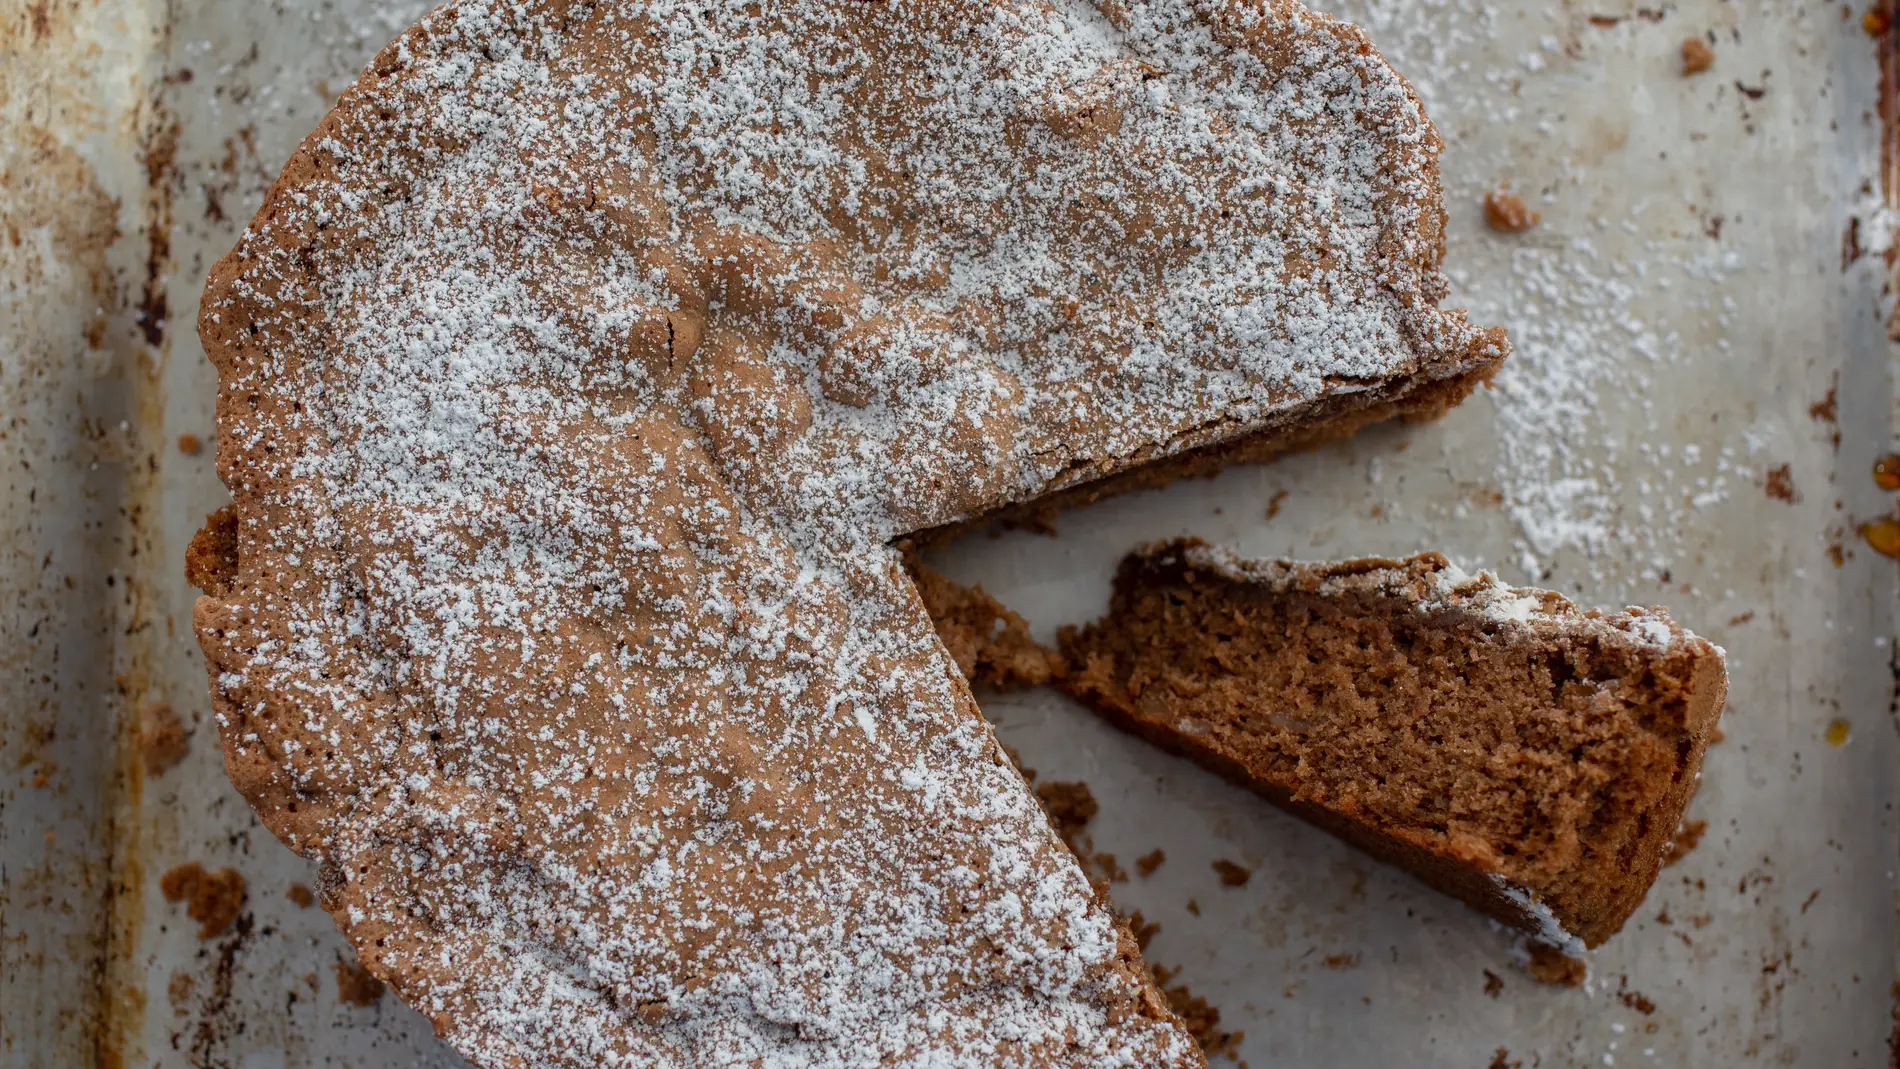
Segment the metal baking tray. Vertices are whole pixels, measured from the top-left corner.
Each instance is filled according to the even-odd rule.
[[[1106,728],[1053,690],[980,696],[999,732],[1044,779],[1087,781],[1101,807],[1087,834],[1130,873],[1110,893],[1158,927],[1147,952],[1242,1036],[1232,1052],[1253,1066],[1888,1066],[1896,987],[1895,563],[1868,550],[1856,528],[1900,506],[1869,475],[1895,438],[1894,353],[1886,325],[1896,172],[1894,32],[1879,36],[1881,11],[1773,0],[1330,0],[1416,82],[1444,136],[1454,301],[1512,329],[1519,353],[1495,385],[1435,425],[1381,428],[1319,452],[1108,502],[1058,519],[1059,535],[1006,531],[941,550],[932,563],[1021,610],[1043,638],[1101,611],[1117,557],[1143,538],[1191,533],[1257,554],[1317,558],[1430,549],[1598,604],[1663,603],[1731,654],[1731,703],[1691,813],[1707,830],[1573,989],[1533,981],[1511,934],[1210,776]],[[7,1066],[368,1067],[459,1064],[418,1016],[388,997],[364,1006],[341,999],[334,970],[350,953],[325,916],[289,897],[314,875],[258,825],[223,777],[179,561],[190,534],[223,498],[211,457],[179,436],[210,440],[214,377],[191,330],[199,287],[291,150],[367,58],[427,5],[369,0],[8,0],[0,5],[0,817],[0,1062]],[[238,918],[211,940],[160,889],[164,872],[189,861],[242,873],[248,893]],[[179,713],[190,739],[182,765],[148,775],[138,746],[140,713],[162,702]],[[1482,194],[1508,185],[1543,217],[1518,236],[1485,229]],[[1713,69],[1685,78],[1679,48],[1691,36],[1714,49]],[[1216,859],[1251,870],[1243,887],[1223,884]],[[1159,846],[1167,861],[1144,879],[1133,861]]]

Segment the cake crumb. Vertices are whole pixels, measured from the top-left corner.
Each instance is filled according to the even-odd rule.
[[[1689,77],[1703,73],[1711,69],[1715,60],[1715,52],[1706,41],[1699,37],[1693,37],[1683,40],[1680,49],[1683,77]]]
[[[1520,233],[1537,225],[1541,220],[1541,215],[1528,207],[1520,196],[1499,190],[1486,193],[1483,202],[1483,212],[1486,223],[1492,230],[1504,233]]]
[[[1574,988],[1581,986],[1587,976],[1587,966],[1583,961],[1565,954],[1555,948],[1539,943],[1532,943],[1529,950],[1529,959],[1524,967],[1531,977],[1540,982],[1551,985]]]
[[[1655,1012],[1656,1007],[1652,1000],[1638,992],[1625,990],[1619,993],[1619,1000],[1626,1006],[1646,1016],[1651,1015]]]
[[[384,982],[377,978],[358,962],[339,960],[335,964],[335,974],[339,1000],[346,1004],[362,1007],[372,1006],[380,1000],[386,989]]]
[[[1696,848],[1707,829],[1707,820],[1683,821],[1664,853],[1663,862],[1664,867],[1673,865]]]
[[[1499,1047],[1495,1051],[1487,1069],[1522,1069],[1522,1059],[1512,1059],[1507,1048]]]
[[[1138,909],[1128,917],[1127,922],[1130,932],[1140,949],[1145,952],[1152,938],[1159,932],[1161,927],[1159,923],[1147,921]]]
[[[1058,834],[1075,849],[1075,840],[1100,810],[1086,782],[1050,781],[1036,786],[1036,793]]]
[[[198,456],[202,449],[202,441],[197,435],[188,432],[179,434],[177,441],[177,447],[180,453],[189,456]]]
[[[1237,1059],[1239,1045],[1244,1039],[1244,1031],[1227,1032],[1220,1029],[1221,1012],[1205,999],[1193,993],[1185,984],[1172,982],[1180,970],[1157,965],[1153,969],[1155,978],[1175,1013],[1209,1058],[1220,1056]]]
[[[172,902],[186,901],[188,918],[200,922],[199,939],[208,940],[216,937],[226,930],[239,915],[246,897],[246,885],[242,875],[230,868],[208,873],[199,862],[190,862],[173,868],[162,876],[160,887],[165,898]]]
[[[912,557],[906,561],[918,593],[945,647],[969,683],[1006,691],[1047,683],[1062,672],[1061,655],[1033,640],[1026,620],[979,587],[967,587],[937,573]]]
[[[1278,516],[1285,500],[1290,494],[1286,489],[1279,489],[1269,499],[1266,511],[1265,518],[1270,521]]]
[[[286,897],[297,906],[302,909],[310,908],[315,903],[315,896],[309,887],[300,883],[292,883],[287,891]]]
[[[138,744],[140,757],[147,776],[156,777],[180,763],[188,752],[189,740],[178,714],[167,704],[160,701],[143,705],[139,714]]]
[[[1799,501],[1799,495],[1794,486],[1790,464],[1785,463],[1777,467],[1768,470],[1765,475],[1764,484],[1765,493],[1770,497],[1791,504]]]
[[[1354,968],[1359,964],[1359,955],[1355,953],[1338,953],[1325,956],[1321,962],[1327,969],[1344,970]]]
[[[1246,885],[1251,877],[1253,871],[1227,859],[1218,859],[1212,863],[1213,870],[1217,872],[1223,885],[1231,887],[1238,887]]]
[[[1197,916],[1201,915],[1201,909],[1196,898],[1191,898],[1186,902],[1186,907],[1190,914]]]
[[[1166,860],[1165,851],[1160,847],[1136,859],[1136,869],[1140,876],[1145,879],[1151,876]]]
[[[1485,979],[1483,987],[1483,993],[1490,998],[1497,999],[1503,990],[1505,985],[1501,977],[1488,969],[1482,971]]]

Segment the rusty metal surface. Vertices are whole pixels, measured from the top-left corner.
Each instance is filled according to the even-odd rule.
[[[1859,544],[1853,528],[1895,506],[1867,475],[1897,425],[1883,286],[1893,140],[1882,123],[1880,48],[1855,9],[1772,0],[1687,0],[1653,11],[1630,0],[1336,0],[1418,84],[1443,132],[1455,287],[1481,318],[1511,325],[1523,351],[1497,387],[1431,427],[1384,429],[1324,452],[1109,503],[1062,519],[1060,538],[1018,533],[951,546],[936,563],[1020,609],[1045,637],[1100,610],[1113,561],[1138,539],[1182,532],[1303,558],[1431,548],[1599,603],[1666,602],[1732,654],[1732,706],[1691,816],[1709,823],[1700,845],[1667,871],[1629,929],[1593,956],[1583,989],[1550,988],[1528,978],[1513,940],[1466,911],[1198,771],[1119,736],[1049,691],[983,698],[1001,733],[1045,779],[1084,779],[1102,804],[1089,834],[1122,864],[1165,846],[1161,868],[1111,885],[1117,903],[1161,925],[1149,953],[1244,1034],[1235,1052],[1254,1066],[1887,1065],[1895,975],[1896,739],[1891,716],[1895,567]],[[278,1067],[455,1065],[419,1017],[392,1001],[346,1002],[334,971],[350,957],[326,916],[289,897],[312,873],[259,828],[222,776],[179,563],[186,540],[221,497],[211,457],[180,450],[179,434],[210,438],[213,377],[189,328],[205,269],[233,240],[281,162],[368,55],[427,6],[419,2],[0,0],[0,642],[0,1064]],[[163,872],[190,860],[242,873],[249,893],[237,920],[210,940],[159,888]],[[157,702],[180,712],[191,742],[183,764],[148,776],[139,759],[137,714]],[[1485,230],[1477,205],[1503,182],[1544,215],[1540,227],[1508,238]],[[1677,50],[1692,35],[1715,48],[1715,69],[1684,79]],[[1215,859],[1251,868],[1245,887],[1223,886]]]

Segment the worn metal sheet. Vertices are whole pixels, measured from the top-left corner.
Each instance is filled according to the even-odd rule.
[[[1708,832],[1662,879],[1630,928],[1594,956],[1584,989],[1546,988],[1522,972],[1514,940],[1466,911],[1195,769],[1117,735],[1053,692],[984,697],[1000,732],[1044,778],[1086,780],[1102,806],[1089,834],[1124,867],[1160,845],[1166,864],[1111,887],[1117,903],[1160,925],[1149,954],[1245,1034],[1237,1053],[1254,1066],[1729,1065],[1887,1065],[1895,975],[1894,564],[1863,549],[1854,527],[1896,507],[1867,474],[1894,438],[1895,392],[1886,331],[1884,169],[1878,48],[1855,8],[1774,0],[1686,0],[1652,11],[1631,0],[1336,0],[1418,84],[1443,132],[1455,287],[1480,319],[1511,325],[1521,353],[1496,386],[1435,426],[1383,429],[1319,453],[1112,502],[1062,519],[1059,538],[1016,532],[953,546],[936,563],[1026,613],[1045,637],[1100,610],[1114,560],[1138,539],[1184,533],[1302,558],[1431,548],[1602,604],[1663,602],[1731,652],[1732,704],[1692,813]],[[181,452],[178,435],[210,436],[212,375],[190,330],[199,285],[292,147],[371,52],[423,9],[422,2],[0,0],[0,688],[0,1064],[260,1067],[454,1065],[419,1017],[387,998],[366,1008],[341,1001],[333,970],[349,953],[325,916],[286,897],[312,874],[256,825],[220,770],[179,562],[189,535],[222,498],[210,456]],[[240,871],[250,892],[241,918],[211,941],[159,892],[159,874],[186,860]],[[185,763],[149,778],[136,760],[136,713],[169,702],[192,729]],[[1483,228],[1480,196],[1504,182],[1544,215],[1539,228],[1508,238]],[[1715,69],[1684,79],[1677,51],[1689,35],[1713,45]],[[1245,887],[1222,886],[1214,859],[1253,869]]]

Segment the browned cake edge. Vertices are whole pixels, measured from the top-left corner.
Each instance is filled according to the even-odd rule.
[[[1514,890],[1477,856],[1460,853],[1455,844],[1369,823],[1351,813],[1298,797],[1289,787],[1254,775],[1245,763],[1204,740],[1147,717],[1118,682],[1115,671],[1099,671],[1102,655],[1087,644],[1086,632],[1114,626],[1113,612],[1084,631],[1064,629],[1061,652],[1070,669],[1056,683],[1111,724],[1167,751],[1190,759],[1384,862],[1408,871],[1433,887],[1510,926],[1555,945],[1577,943],[1593,949],[1618,932],[1640,904],[1659,873],[1672,838],[1697,787],[1700,766],[1727,695],[1726,669],[1714,647],[1702,639],[1669,656],[1671,661],[1690,661],[1681,722],[1691,744],[1681,755],[1670,789],[1647,812],[1646,831],[1624,850],[1623,866],[1609,883],[1610,893],[1572,903],[1572,908],[1553,910],[1562,931],[1551,931],[1552,919],[1539,916],[1525,892]],[[1368,558],[1316,568],[1314,574],[1351,575],[1379,568],[1403,567],[1407,562]],[[1141,550],[1125,560],[1116,580],[1118,602],[1126,586],[1144,578]]]
[[[1310,450],[1351,437],[1372,424],[1398,419],[1411,423],[1435,421],[1468,398],[1478,386],[1488,384],[1502,365],[1502,359],[1460,368],[1458,373],[1435,381],[1416,376],[1360,393],[1332,395],[1289,412],[1265,429],[1177,454],[1159,457],[1113,475],[1084,481],[1027,502],[1012,505],[907,537],[901,544],[917,550],[945,544],[994,524],[1050,531],[1057,514],[1133,491],[1158,488],[1184,478],[1211,478],[1235,463],[1266,463],[1285,455]]]

